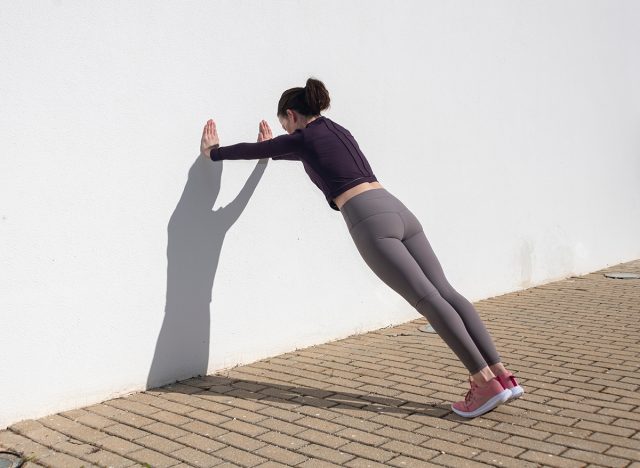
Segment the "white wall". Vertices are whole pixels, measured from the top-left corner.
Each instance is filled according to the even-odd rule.
[[[419,317],[418,313],[370,271],[355,249],[340,213],[330,209],[299,163],[288,161],[207,161],[198,157],[201,130],[207,118],[215,118],[223,145],[256,140],[259,120],[267,118],[276,135],[283,133],[275,116],[278,99],[286,88],[303,85],[310,75],[326,82],[333,104],[324,114],[352,130],[382,184],[417,214],[452,284],[472,301],[591,271],[640,257],[640,114],[639,3],[631,1],[495,2],[360,1],[196,2],[91,2],[59,1],[3,2],[0,17],[0,315],[0,428],[17,421],[90,404],[112,397]]]

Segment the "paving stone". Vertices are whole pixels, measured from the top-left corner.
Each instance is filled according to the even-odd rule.
[[[245,450],[254,451],[268,444],[263,441],[257,439],[243,434],[232,432],[228,432],[214,438],[215,441],[241,449]]]
[[[495,453],[488,451],[483,451],[474,458],[473,461],[488,463],[486,464],[497,466],[511,466],[521,468],[535,468],[539,467],[539,464],[531,462],[527,462],[521,459],[510,457],[500,453]]]
[[[269,431],[265,428],[255,424],[249,423],[235,419],[231,419],[233,420],[226,421],[220,424],[220,427],[223,427],[225,429],[243,434],[250,437],[254,437]]]
[[[271,444],[269,444],[255,451],[254,453],[263,457],[269,460],[274,460],[278,462],[287,464],[291,466],[296,465],[308,459],[308,457],[284,448]]]
[[[78,409],[60,413],[60,415],[64,416],[72,420],[95,429],[101,429],[118,423],[115,421],[110,419],[83,409]]]
[[[510,445],[490,439],[485,439],[480,435],[477,437],[473,437],[465,441],[464,445],[478,449],[486,450],[491,452],[494,454],[498,454],[513,458],[526,451],[526,449]]]
[[[69,440],[69,436],[67,435],[51,429],[47,427],[42,427],[42,428],[30,431],[25,435],[30,439],[47,446],[52,446]]]
[[[270,418],[257,422],[258,426],[259,425],[277,432],[286,433],[284,434],[294,435],[300,432],[307,430],[306,427],[297,425],[292,423],[275,418]]]
[[[125,439],[131,441],[145,436],[149,434],[149,433],[143,430],[138,429],[134,427],[123,424],[118,423],[107,427],[102,430],[108,435],[106,436],[111,435]],[[104,439],[99,440],[101,441],[96,441],[96,443],[101,443]]]
[[[603,454],[616,457],[623,458],[633,461],[640,461],[640,450],[635,449],[631,449],[615,446],[617,447],[612,447]]]
[[[437,465],[450,467],[455,468],[477,468],[484,467],[486,468],[487,464],[481,462],[477,462],[472,460],[448,454],[442,454],[429,461]]]
[[[366,458],[355,458],[344,464],[344,466],[351,468],[385,468],[389,465],[377,462],[376,462]]]
[[[216,457],[204,452],[189,447],[185,447],[175,451],[170,455],[173,457],[185,461],[189,466],[202,467],[210,467],[218,465],[224,461],[220,458]]]
[[[297,449],[297,451],[310,457],[341,465],[350,460],[356,457],[350,453],[343,452],[340,450],[313,443],[310,443]],[[304,466],[304,462],[303,464],[299,466]]]
[[[603,452],[610,447],[608,444],[601,443],[586,439],[555,434],[545,440],[545,441],[556,444],[574,448],[597,452]]]
[[[15,423],[9,426],[8,429],[14,432],[22,434],[27,435],[33,431],[39,430],[46,427],[41,422],[31,419],[26,419],[28,420],[23,420]]]
[[[61,452],[56,452],[51,455],[46,457],[42,461],[47,467],[52,468],[87,468],[97,466],[99,466],[92,463],[82,459],[77,458]]]
[[[255,468],[286,468],[290,466],[291,465],[287,465],[277,462],[272,461],[268,461],[266,462],[258,465],[257,464]]]
[[[561,455],[564,457],[583,461],[585,462],[597,464],[610,467],[625,467],[629,464],[629,460],[593,452],[575,449],[569,449]]]
[[[81,441],[71,439],[55,444],[50,447],[53,450],[57,452],[62,452],[76,457],[81,459],[85,458],[85,455],[93,453],[99,450],[99,448],[93,445],[85,443]]]
[[[334,449],[345,445],[350,442],[346,439],[341,437],[337,437],[330,434],[312,429],[307,430],[296,434],[298,438],[329,447]]]
[[[155,468],[157,467],[162,468],[169,467],[179,463],[179,460],[165,455],[159,452],[147,448],[136,451],[127,454],[128,457],[133,459],[142,464],[146,463]]]
[[[370,445],[377,446],[389,440],[385,437],[379,436],[368,432],[357,429],[347,428],[340,431],[335,432],[335,435],[341,437],[352,440],[361,442]]]
[[[340,468],[341,465],[336,465],[336,464],[319,459],[310,459],[298,465],[298,467],[307,468]]]
[[[298,449],[298,448],[309,444],[309,442],[305,440],[293,437],[285,433],[281,433],[276,431],[270,431],[264,434],[260,434],[257,438],[265,442],[289,449]]]
[[[254,453],[229,446],[214,452],[213,455],[244,467],[251,467],[264,462],[269,461],[265,458],[254,454]]]
[[[437,452],[441,452],[467,458],[472,458],[478,454],[480,450],[474,447],[470,447],[465,445],[437,439],[431,439],[422,443],[421,446],[431,449]]]
[[[99,440],[95,442],[95,445],[112,452],[117,454],[124,455],[129,452],[140,450],[144,448],[144,447],[136,443],[134,443],[129,440],[115,436],[109,436]]]
[[[205,437],[216,437],[224,434],[229,432],[229,431],[220,427],[200,421],[194,421],[183,425],[179,427],[183,430],[198,434]]]
[[[212,439],[211,438],[202,436],[194,433],[190,433],[186,435],[175,439],[175,441],[189,447],[195,448],[201,451],[206,453],[210,453],[223,448],[225,444]]]
[[[189,434],[188,431],[174,425],[168,424],[161,422],[157,422],[144,426],[144,430],[160,436],[172,439],[175,439]]]
[[[394,457],[396,454],[393,452],[357,442],[350,442],[340,447],[340,451],[347,452],[360,457],[365,457],[368,459],[382,463]]]
[[[435,450],[423,447],[423,446],[411,444],[399,441],[390,441],[378,447],[413,458],[425,461],[433,458],[441,453],[439,450]]]
[[[400,468],[407,468],[418,467],[422,468],[437,467],[442,466],[427,462],[423,460],[416,459],[402,455],[400,455],[386,462],[387,466],[392,466]]]
[[[548,466],[560,468],[584,468],[586,463],[562,457],[552,454],[540,452],[533,450],[528,451],[519,455],[519,459],[529,460],[530,461],[541,464],[543,466]]]
[[[150,434],[140,438],[135,439],[134,443],[153,450],[167,454],[185,447],[183,445],[164,437],[158,436],[154,434]]]
[[[25,457],[34,457],[38,459],[42,459],[56,453],[55,451],[48,447],[40,444],[26,437],[8,430],[0,431],[0,448],[6,450],[11,450],[19,453]]]
[[[123,468],[136,465],[137,463],[132,460],[111,452],[103,450],[99,450],[97,451],[83,456],[84,459],[92,462],[99,466],[106,466],[116,468]]]
[[[391,427],[386,426],[376,430],[375,433],[384,437],[389,440],[395,440],[418,445],[428,439],[428,437],[422,434],[402,430]],[[468,437],[460,436],[461,439],[465,439]]]

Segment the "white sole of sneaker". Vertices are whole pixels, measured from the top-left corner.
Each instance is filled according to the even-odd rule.
[[[510,400],[518,398],[524,394],[524,389],[519,385],[515,386],[510,389],[508,389],[511,393]]]
[[[470,418],[478,416],[487,412],[491,410],[497,406],[509,400],[511,397],[512,392],[508,389],[504,389],[501,393],[497,394],[475,410],[470,412],[465,412],[458,410],[451,406],[451,409],[457,414],[461,416]]]

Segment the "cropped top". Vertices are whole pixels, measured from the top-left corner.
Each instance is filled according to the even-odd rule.
[[[293,133],[281,135],[261,142],[241,143],[225,146],[214,146],[209,153],[212,161],[226,160],[271,158],[275,160],[290,160],[301,161],[310,179],[323,193],[330,207],[335,210],[340,211],[332,199],[343,192],[363,182],[373,182],[377,180],[368,162],[351,133],[346,129],[325,116],[320,116],[307,124],[304,129],[296,129]]]

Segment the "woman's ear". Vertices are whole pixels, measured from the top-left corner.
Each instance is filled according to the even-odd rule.
[[[288,109],[286,110],[289,121],[295,125],[297,122],[297,117],[294,112],[290,109]]]

